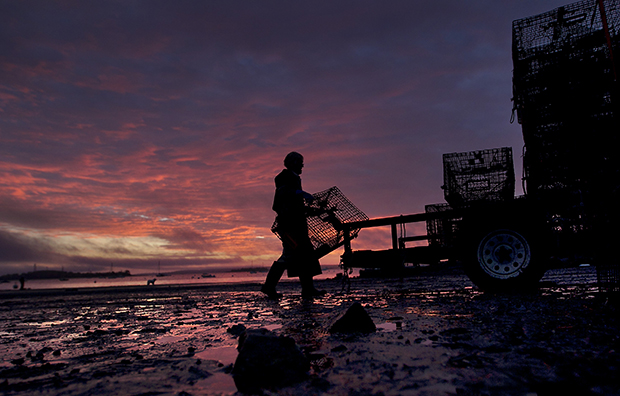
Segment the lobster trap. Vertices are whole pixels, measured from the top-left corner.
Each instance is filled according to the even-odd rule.
[[[314,199],[311,203],[307,204],[307,222],[310,240],[318,259],[328,254],[344,244],[345,232],[342,224],[359,221],[368,220],[367,216],[346,198],[346,196],[335,186],[312,195]],[[356,238],[359,232],[359,228],[349,229],[349,238]],[[277,219],[271,229],[281,240],[281,236],[277,233]]]
[[[499,148],[459,153],[449,153],[443,155],[444,176],[444,198],[453,207],[458,207],[476,201],[504,201],[514,198],[515,181],[512,152],[510,147]]]
[[[525,145],[524,172],[527,194],[537,198],[544,198],[554,191],[564,195],[569,194],[594,197],[606,189],[614,177],[609,169],[617,169],[620,159],[617,148],[620,141],[618,134],[618,63],[620,59],[620,0],[587,0],[566,5],[545,13],[513,21],[513,98]],[[582,202],[569,202],[566,206],[580,206]]]
[[[433,217],[426,220],[426,225],[428,245],[442,247],[450,246],[458,229],[458,224],[461,219],[450,216],[444,217]],[[438,204],[430,204],[425,206],[425,213],[430,214],[434,213],[447,212],[452,210],[449,204],[443,203]]]

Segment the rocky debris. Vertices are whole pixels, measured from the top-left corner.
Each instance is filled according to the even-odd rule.
[[[310,366],[309,361],[296,344],[292,338],[277,335],[265,329],[249,329],[240,336],[238,349],[239,353],[232,371],[233,378],[237,389],[241,392],[249,393],[256,392],[262,389],[275,389],[306,380]]]
[[[336,320],[329,330],[330,333],[371,333],[376,331],[376,326],[368,314],[359,302],[355,302],[349,308],[341,317]]]
[[[232,326],[227,329],[227,333],[228,333],[236,337],[238,337],[242,335],[246,330],[246,326],[245,326],[242,324],[237,324]]]

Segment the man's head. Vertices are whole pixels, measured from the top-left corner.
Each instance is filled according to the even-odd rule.
[[[302,169],[304,165],[303,162],[303,156],[297,152],[291,152],[284,158],[284,164],[286,168],[298,174],[302,174]]]

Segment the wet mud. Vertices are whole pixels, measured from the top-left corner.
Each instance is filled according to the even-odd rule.
[[[545,395],[549,394],[620,395],[620,340],[617,305],[608,294],[601,294],[589,280],[559,273],[546,279],[539,290],[509,295],[493,295],[480,292],[462,275],[428,274],[402,279],[352,279],[348,293],[340,281],[328,280],[318,284],[329,292],[326,297],[310,300],[301,299],[297,283],[287,281],[279,286],[285,297],[275,302],[258,293],[259,285],[247,285],[132,288],[103,290],[69,290],[50,292],[13,292],[0,295],[0,393],[8,395],[88,395],[92,394],[225,395],[238,394],[231,375],[240,329],[262,327],[293,338],[312,362],[307,380],[288,388],[265,390],[265,394],[302,395]],[[379,329],[372,334],[328,334],[329,325],[355,302],[360,302]]]

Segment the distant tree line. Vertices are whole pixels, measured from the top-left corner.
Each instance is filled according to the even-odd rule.
[[[23,277],[30,280],[35,279],[80,278],[90,278],[94,277],[103,278],[111,278],[132,276],[129,270],[122,271],[98,272],[85,272],[87,273],[65,271],[51,270],[42,270],[40,271],[35,271],[19,274],[9,274],[0,276],[0,281],[9,281],[18,280]]]

